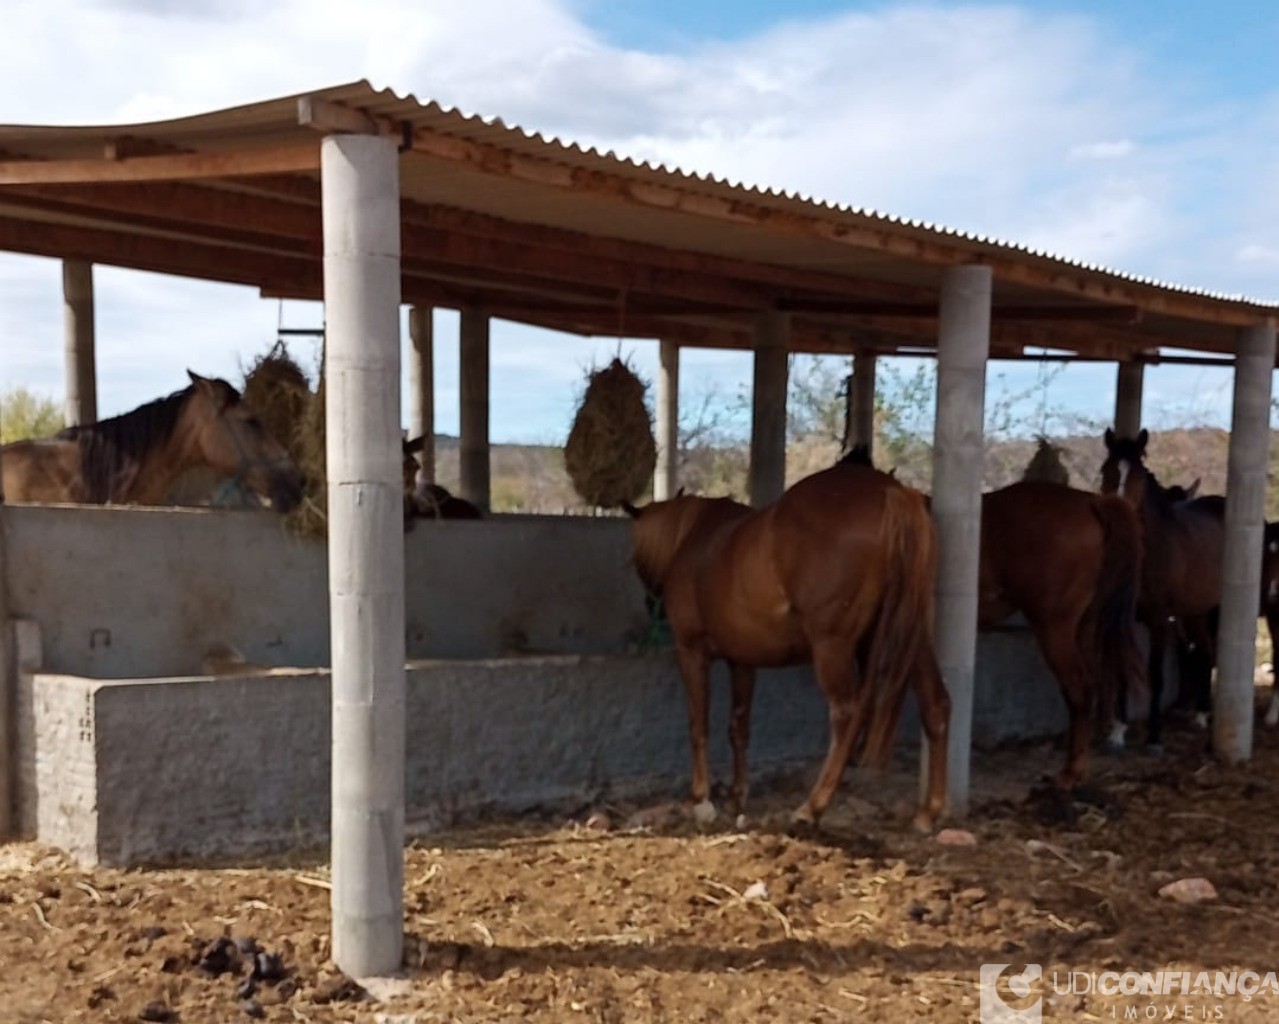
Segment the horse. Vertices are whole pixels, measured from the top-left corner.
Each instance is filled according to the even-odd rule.
[[[483,514],[477,506],[466,500],[456,496],[440,485],[417,480],[420,465],[416,454],[422,450],[424,440],[423,436],[402,441],[404,494],[406,526],[415,518],[438,519],[482,519]]]
[[[1057,785],[1067,791],[1086,777],[1090,727],[1094,711],[1105,726],[1114,709],[1116,690],[1144,691],[1145,679],[1136,632],[1135,614],[1141,555],[1141,529],[1135,513],[1121,499],[1094,494],[1047,480],[1024,479],[982,496],[978,599],[978,629],[991,631],[1019,612],[1025,617],[1065,699],[1070,718],[1065,769],[1056,778]],[[843,459],[869,466],[869,452],[853,448]]]
[[[922,495],[871,467],[841,464],[798,481],[770,506],[756,510],[729,499],[682,495],[639,508],[624,506],[632,518],[633,564],[647,591],[663,602],[688,703],[694,816],[703,823],[714,818],[707,762],[709,672],[713,660],[724,659],[730,670],[732,698],[729,736],[733,757],[733,803],[741,814],[747,794],[746,752],[756,668],[811,663],[829,708],[830,744],[813,789],[793,817],[797,823],[816,824],[837,790],[843,772],[859,741],[861,762],[883,767],[889,758],[908,683],[915,690],[929,753],[927,787],[914,823],[926,830],[944,809],[949,703],[933,647],[935,544],[934,529]]]
[[[1102,465],[1102,493],[1120,495],[1140,516],[1145,547],[1137,613],[1150,635],[1148,662],[1150,705],[1147,727],[1147,747],[1156,752],[1161,749],[1163,676],[1164,656],[1175,623],[1190,624],[1201,642],[1213,647],[1209,630],[1201,626],[1221,602],[1224,537],[1224,499],[1219,496],[1203,496],[1181,501],[1162,486],[1144,462],[1149,433],[1143,428],[1135,439],[1119,438],[1108,427],[1103,436],[1108,455]],[[1215,661],[1215,651],[1209,650],[1204,656]]]
[[[4,496],[12,502],[159,505],[185,470],[202,465],[266,498],[277,513],[289,513],[301,500],[305,479],[282,446],[266,432],[255,412],[242,399],[240,393],[225,380],[204,378],[188,370],[189,387],[120,415],[90,424],[68,427],[51,437],[18,441],[0,447]]]
[[[1020,481],[982,496],[978,615],[978,630],[991,630],[1019,611],[1025,617],[1048,665],[1059,684],[1070,716],[1065,767],[1055,782],[1067,792],[1086,777],[1091,721],[1096,717],[1108,727],[1116,705],[1116,694],[1145,692],[1145,682],[1136,630],[1136,607],[1142,560],[1142,536],[1136,515],[1122,500],[1044,481]]]
[[[1279,652],[1273,649],[1279,647],[1279,522],[1266,522],[1264,530],[1263,563],[1260,609],[1266,620],[1272,644],[1272,678],[1274,674],[1273,660]],[[1279,725],[1279,686],[1276,686],[1264,718],[1265,724],[1271,727]]]

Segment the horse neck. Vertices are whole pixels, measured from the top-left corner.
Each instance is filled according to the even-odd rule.
[[[646,540],[635,552],[636,568],[645,585],[657,593],[661,592],[676,556],[691,542],[699,544],[707,542],[722,528],[748,514],[750,509],[728,499],[710,499],[695,497],[675,498],[676,504],[671,505]]]
[[[72,435],[79,445],[82,477],[90,500],[122,504],[154,504],[162,502],[177,479],[184,471],[202,462],[195,457],[187,398],[189,389],[110,419],[73,429]]]

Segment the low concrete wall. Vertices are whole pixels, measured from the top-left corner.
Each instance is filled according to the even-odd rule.
[[[329,605],[325,543],[288,533],[280,519],[265,512],[9,505],[6,509],[10,613],[42,625],[47,670],[101,679],[201,674],[204,655],[216,644],[231,644],[250,661],[269,666],[322,667],[329,663]],[[530,652],[618,654],[635,648],[647,625],[641,588],[630,564],[629,520],[501,515],[485,521],[421,521],[406,537],[406,639],[409,656],[479,658]]]
[[[82,861],[122,865],[279,850],[323,841],[329,827],[330,697],[326,670],[279,670],[268,675],[107,681],[25,671],[21,677],[18,706],[20,733],[30,738],[19,747],[19,819],[27,833],[67,850]],[[421,830],[490,811],[521,812],[540,805],[574,809],[602,799],[656,795],[680,799],[687,793],[689,756],[683,688],[669,653],[630,657],[564,656],[492,660],[415,662],[407,670],[407,816]],[[751,762],[754,779],[795,766],[814,773],[828,744],[826,705],[808,668],[761,672],[754,708]],[[1055,730],[1062,715],[1056,690],[1008,672],[1003,687],[978,686],[977,741],[994,742],[1008,735]],[[711,754],[715,780],[729,779],[727,675],[719,670],[713,680]],[[914,743],[918,730],[912,708],[903,725],[903,743]],[[997,638],[1009,658],[1018,637]]]

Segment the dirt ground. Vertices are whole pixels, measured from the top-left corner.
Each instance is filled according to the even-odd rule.
[[[916,786],[906,758],[885,778],[852,773],[821,833],[789,835],[785,816],[800,800],[805,779],[778,780],[758,795],[751,821],[698,830],[672,805],[584,808],[577,813],[494,821],[417,840],[406,853],[406,974],[362,988],[328,963],[329,899],[323,856],[215,869],[86,870],[35,844],[0,846],[0,1019],[8,1024],[127,1021],[215,1024],[245,1020],[419,1024],[438,1021],[624,1022],[629,1021],[978,1021],[982,963],[1040,964],[1043,978],[1026,989],[999,988],[1020,1016],[986,1017],[987,1021],[1075,1020],[1279,1020],[1279,994],[1127,996],[1066,992],[1069,973],[1152,969],[1279,971],[1279,736],[1258,725],[1256,759],[1244,768],[1222,768],[1207,755],[1204,733],[1170,727],[1168,756],[1096,757],[1095,786],[1071,803],[1045,796],[1040,783],[1059,767],[1060,752],[1048,743],[976,755],[973,771],[974,810],[962,824],[976,844],[950,845],[914,833],[900,812]],[[1215,886],[1217,899],[1189,906],[1158,895],[1164,883],[1201,875]]]

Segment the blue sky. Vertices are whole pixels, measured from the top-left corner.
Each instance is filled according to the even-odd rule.
[[[183,0],[9,0],[0,48],[0,123],[115,123],[175,116],[367,77],[376,84],[630,156],[989,235],[1163,281],[1279,301],[1279,87],[1270,67],[1279,42],[1279,6],[1256,3],[842,3],[823,0],[623,3],[616,0],[369,0],[359,5],[208,0],[195,15]],[[266,303],[249,290],[103,268],[97,269],[99,408],[106,416],[183,386],[187,367],[237,380],[241,369],[274,342],[276,326],[316,326],[323,315],[316,305]],[[492,433],[494,440],[563,441],[587,371],[621,349],[644,374],[656,370],[655,342],[572,339],[496,322],[493,329]],[[59,267],[54,261],[0,255],[0,386],[23,384],[60,399],[63,384]],[[1160,367],[1147,371],[1147,422],[1156,429],[1184,422],[1227,423],[1231,381],[1226,369]],[[692,408],[710,393],[729,401],[750,379],[748,355],[688,350],[681,397]],[[1048,402],[1084,416],[1105,417],[1113,404],[1113,367],[1072,367],[1052,380]],[[456,316],[437,312],[437,430],[457,430]],[[1002,364],[991,370],[991,399],[1034,382],[1035,366]]]

